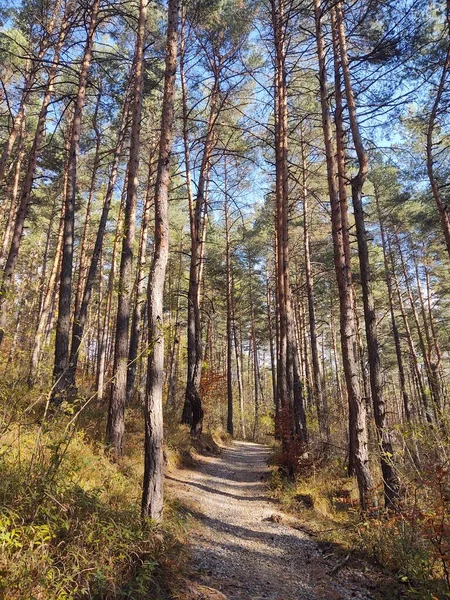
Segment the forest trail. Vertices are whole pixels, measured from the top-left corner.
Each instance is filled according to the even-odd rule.
[[[190,537],[193,557],[193,568],[200,583],[219,591],[229,600],[371,600],[376,597],[366,588],[371,587],[366,575],[345,566],[332,575],[333,568],[343,559],[336,557],[327,559],[317,543],[305,533],[288,525],[289,519],[281,513],[267,495],[264,480],[268,471],[267,462],[271,450],[265,446],[236,440],[218,456],[201,457],[196,470],[180,470],[168,474],[170,487],[181,501],[186,503],[197,522]],[[198,600],[223,599],[222,595],[199,594]],[[273,515],[281,515],[281,522],[272,521]]]

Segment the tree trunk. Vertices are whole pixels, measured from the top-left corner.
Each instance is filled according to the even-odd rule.
[[[307,444],[308,436],[295,328],[295,319],[291,296],[289,258],[289,237],[288,232],[289,192],[287,114],[286,56],[285,41],[285,16],[283,10],[283,1],[271,0],[271,9],[273,36],[275,51],[275,94],[274,98],[275,118],[276,214],[277,265],[276,265],[278,306],[279,310],[279,355],[277,361],[277,382],[282,421],[281,434],[284,449],[287,450],[292,434],[303,444]]]
[[[144,66],[144,52],[146,31],[147,5],[146,0],[140,0],[135,55],[135,71],[132,110],[132,117],[129,160],[127,170],[128,179],[124,219],[124,229],[122,243],[122,250],[119,275],[119,289],[114,352],[113,379],[108,414],[106,437],[106,442],[112,451],[115,457],[120,457],[122,453],[123,438],[125,427],[125,414],[128,354],[129,323],[131,310],[131,300],[133,284],[133,266],[135,231],[140,143],[140,134],[143,94]]]
[[[416,384],[419,394],[427,422],[431,425],[433,424],[433,418],[429,408],[427,396],[419,366],[419,362],[407,316],[398,279],[396,275],[394,260],[391,247],[387,240],[388,248],[388,253],[390,258],[391,270],[396,289],[399,306],[404,326],[405,331]]]
[[[317,338],[317,334],[314,291],[314,282],[311,264],[311,254],[309,228],[309,208],[307,182],[306,159],[304,148],[303,134],[302,133],[301,146],[302,172],[303,225],[304,231],[304,237],[303,241],[305,264],[306,287],[307,291],[310,340],[312,361],[313,389],[314,398],[317,410],[320,437],[323,452],[328,455],[330,440],[330,429],[328,415],[328,407],[326,395],[323,391],[322,386],[322,376],[320,366]]]
[[[155,217],[154,250],[149,279],[148,292],[148,315],[149,349],[147,383],[145,402],[145,448],[144,477],[142,503],[142,516],[151,518],[158,521],[162,518],[163,502],[163,426],[162,405],[164,348],[163,313],[163,293],[169,246],[168,197],[170,178],[170,161],[173,137],[178,23],[179,0],[169,0],[164,91],[161,124],[161,132],[157,175],[155,189]]]
[[[332,12],[333,24],[333,30],[337,29],[339,53],[341,66],[343,72],[348,111],[350,119],[350,127],[359,165],[358,173],[351,179],[353,209],[354,209],[364,312],[367,347],[369,364],[371,393],[374,416],[380,448],[380,459],[383,481],[385,503],[387,507],[395,506],[399,493],[399,484],[397,475],[393,465],[394,455],[391,436],[386,424],[386,406],[382,390],[383,386],[375,307],[372,289],[369,253],[362,198],[362,190],[368,174],[368,157],[361,138],[357,116],[347,52],[346,37],[341,4],[339,1]]]
[[[97,122],[98,116],[98,112],[102,95],[101,92],[101,82],[99,82],[100,89],[97,95],[97,100],[94,111],[92,122],[92,129],[94,130],[96,140],[94,157],[85,214],[83,229],[80,246],[77,273],[78,271],[78,279],[76,289],[74,307],[74,320],[78,320],[80,311],[83,291],[86,279],[87,257],[87,252],[90,222],[91,218],[92,204],[95,192],[95,185],[97,174],[100,164],[100,159],[101,135]]]
[[[45,127],[48,111],[54,90],[54,83],[58,72],[60,56],[63,45],[70,28],[69,9],[66,10],[56,45],[52,63],[47,80],[47,84],[39,114],[33,142],[29,155],[20,197],[15,216],[7,258],[4,266],[0,291],[0,346],[2,342],[7,317],[6,306],[9,292],[18,256],[25,223],[28,215],[34,178],[38,159],[45,133]],[[5,233],[4,246],[9,236]],[[80,76],[79,87],[83,83]],[[84,103],[84,94],[80,101]]]
[[[135,301],[132,318],[130,336],[128,359],[127,382],[127,399],[131,402],[135,388],[139,342],[141,335],[141,327],[145,302],[146,278],[144,273],[147,260],[147,248],[148,234],[149,216],[152,200],[153,179],[152,166],[155,151],[151,151],[149,159],[147,189],[142,218],[137,263],[137,272],[135,286]]]
[[[179,250],[179,262],[177,278],[176,300],[175,321],[175,325],[171,350],[167,380],[168,391],[167,392],[167,405],[170,410],[175,409],[176,405],[178,371],[180,355],[180,341],[179,337],[180,321],[180,306],[181,286],[183,275],[183,240],[181,236]]]
[[[369,465],[368,437],[366,419],[366,408],[360,392],[356,355],[356,333],[354,323],[350,267],[348,263],[343,237],[343,228],[338,183],[336,179],[337,167],[333,142],[333,136],[330,111],[328,104],[329,97],[326,68],[324,41],[322,26],[322,13],[320,0],[314,0],[317,51],[319,63],[319,77],[322,118],[326,156],[329,192],[331,205],[332,233],[336,275],[339,293],[341,322],[341,342],[344,371],[346,380],[350,418],[350,443],[351,455],[350,460],[354,465],[358,483],[361,507],[365,509],[373,504],[371,496],[373,485],[373,480]]]
[[[22,170],[22,165],[26,150],[25,145],[25,120],[22,125],[22,129],[20,135],[19,148],[11,183],[8,190],[10,197],[9,207],[2,244],[0,259],[0,268],[3,272],[7,256],[7,252],[10,246],[14,230],[15,223],[18,206],[17,200]]]
[[[278,420],[279,409],[277,392],[276,369],[276,350],[273,337],[274,335],[271,303],[271,294],[268,269],[266,267],[266,296],[267,318],[269,338],[269,346],[271,365],[271,371],[272,393],[275,412],[275,422],[279,421]]]
[[[227,361],[226,365],[227,377],[227,430],[230,435],[234,434],[233,425],[233,390],[232,367],[233,345],[233,331],[232,298],[232,267],[231,260],[229,210],[227,170],[226,161],[225,163],[224,180],[224,203],[225,225],[225,241],[226,263],[226,298],[227,316],[226,320],[227,342]]]
[[[258,430],[260,406],[259,391],[259,365],[257,341],[256,335],[255,318],[254,303],[252,286],[250,284],[250,314],[251,340],[252,352],[253,372],[254,394],[254,420],[252,436],[252,440],[256,442]]]
[[[112,307],[117,256],[120,241],[122,236],[123,214],[124,199],[126,194],[127,184],[127,177],[125,177],[119,208],[119,213],[117,219],[117,223],[113,245],[110,272],[109,272],[102,330],[102,336],[100,340],[100,349],[97,373],[97,379],[96,383],[97,395],[97,400],[103,400],[105,384],[106,362],[108,351],[108,345],[109,333],[111,329],[111,311]]]
[[[79,357],[79,353],[83,337],[93,287],[97,273],[98,266],[111,205],[118,174],[120,158],[127,126],[128,106],[127,95],[122,110],[121,122],[119,128],[118,137],[111,166],[109,181],[103,205],[91,259],[86,277],[82,278],[81,263],[80,258],[80,269],[79,278],[85,279],[81,283],[83,288],[80,297],[81,301],[75,313],[73,322],[70,358],[67,379],[68,388],[75,388],[76,374]]]
[[[404,257],[399,237],[396,231],[395,236],[402,271],[408,298],[414,321],[418,337],[420,349],[421,352],[432,400],[435,419],[438,421],[440,414],[440,393],[438,388],[437,390],[436,381],[429,360],[426,343],[420,321],[410,283],[410,279]]]
[[[233,269],[231,272],[231,290],[232,312],[233,339],[235,352],[236,370],[236,375],[238,387],[239,410],[240,428],[241,435],[244,440],[246,439],[245,415],[244,406],[243,366],[242,351],[242,346],[239,334],[239,328],[237,323],[236,314],[235,289],[234,276]]]
[[[62,401],[67,390],[66,381],[67,371],[69,364],[69,341],[71,318],[71,310],[74,242],[75,210],[77,187],[77,163],[81,131],[82,112],[85,103],[86,89],[91,61],[100,0],[94,0],[90,10],[90,19],[87,39],[80,71],[77,95],[75,103],[68,161],[68,182],[65,200],[63,242],[58,309],[58,315],[55,340],[55,357],[53,375],[52,402],[57,403]]]
[[[382,217],[379,199],[379,194],[376,184],[374,188],[378,219],[380,228],[384,265],[384,274],[388,293],[388,297],[394,343],[395,347],[397,364],[399,376],[400,389],[402,397],[404,414],[409,424],[411,422],[412,416],[409,396],[406,386],[406,380],[402,354],[400,337],[395,314],[391,274],[389,266],[387,250],[385,229]]]
[[[201,291],[203,255],[205,246],[203,236],[206,232],[206,188],[209,175],[211,155],[215,144],[215,127],[218,115],[219,76],[217,71],[214,77],[213,88],[211,92],[211,104],[200,171],[195,204],[190,194],[189,201],[191,244],[188,297],[188,312],[187,339],[188,343],[187,360],[187,380],[182,418],[182,423],[190,425],[192,435],[198,435],[202,432],[203,416],[203,409],[199,391],[201,378],[202,356],[203,352],[201,334],[200,295]],[[184,134],[184,142],[186,173],[189,195],[190,181],[189,144],[187,136],[187,99],[183,92]]]

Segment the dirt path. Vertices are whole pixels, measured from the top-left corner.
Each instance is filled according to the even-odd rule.
[[[340,558],[327,559],[316,542],[306,534],[288,525],[284,517],[278,524],[270,519],[280,511],[267,496],[263,479],[267,471],[267,459],[270,452],[265,446],[242,442],[235,442],[219,456],[202,458],[197,470],[183,470],[167,475],[176,495],[189,506],[189,510],[198,521],[198,527],[194,527],[191,538],[194,568],[201,583],[220,591],[230,600],[371,600],[375,597],[367,590],[367,579],[363,574],[344,567],[333,574],[333,570]]]

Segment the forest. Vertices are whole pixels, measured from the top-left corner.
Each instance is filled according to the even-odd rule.
[[[7,600],[152,599],[214,600],[446,599],[450,591],[450,0],[0,0],[0,598]]]

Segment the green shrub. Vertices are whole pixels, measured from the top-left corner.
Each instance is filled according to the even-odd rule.
[[[80,432],[74,434],[69,443],[53,429],[45,432],[32,428],[24,432],[14,429],[2,438],[0,493],[0,597],[10,600],[20,599],[71,600],[86,598],[109,600],[123,598],[133,599],[166,598],[165,582],[171,580],[176,586],[184,559],[185,521],[168,503],[166,517],[163,528],[151,522],[141,523],[139,511],[141,468],[136,464],[137,456],[120,465],[114,464]]]

